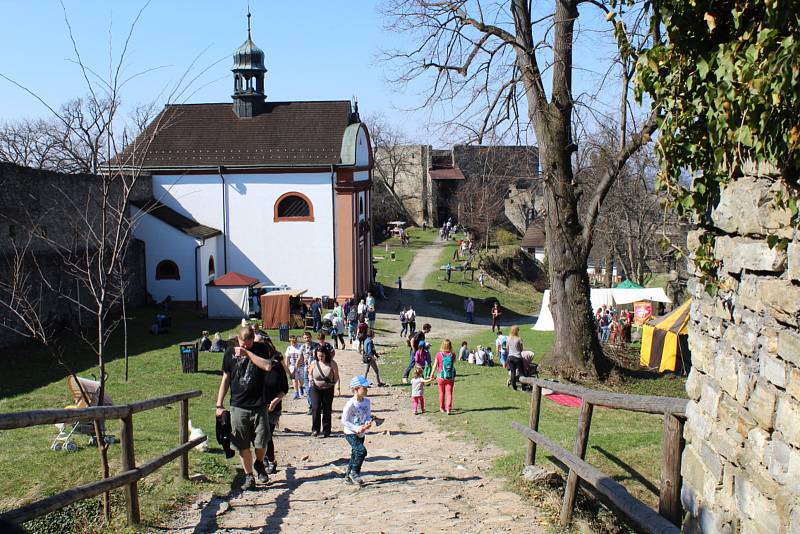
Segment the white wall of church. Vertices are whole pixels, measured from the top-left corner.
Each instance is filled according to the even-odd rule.
[[[198,271],[200,274],[198,282],[198,289],[202,302],[203,307],[207,305],[207,289],[206,285],[214,278],[221,276],[223,267],[221,261],[222,240],[221,236],[216,236],[206,240],[198,253]],[[213,257],[215,274],[211,276],[209,274],[209,259]]]
[[[296,289],[308,289],[310,295],[334,295],[334,262],[333,193],[330,173],[249,174],[224,174],[226,189],[225,201],[228,215],[228,225],[223,224],[223,199],[220,175],[153,175],[153,196],[171,208],[203,224],[224,231],[227,226],[227,271],[223,271],[225,263],[220,242],[219,258],[215,258],[217,275],[233,271],[256,277],[263,283],[274,285],[285,284]],[[314,222],[273,222],[274,204],[282,194],[295,191],[304,194],[313,204]]]
[[[147,283],[147,290],[156,301],[161,301],[170,295],[174,301],[196,301],[195,288],[194,251],[199,242],[192,237],[168,225],[149,214],[142,214],[134,230],[134,237],[141,240],[145,243],[145,251]],[[162,260],[171,260],[179,267],[180,280],[156,280],[156,267]],[[132,208],[134,214],[138,213],[137,208]]]

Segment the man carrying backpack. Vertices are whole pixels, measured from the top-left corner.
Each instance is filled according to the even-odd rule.
[[[416,313],[411,304],[406,312],[406,315],[408,324],[409,332],[412,333],[416,332]]]
[[[400,322],[401,326],[400,336],[404,338],[408,335],[408,320],[405,307],[402,307],[399,317]]]

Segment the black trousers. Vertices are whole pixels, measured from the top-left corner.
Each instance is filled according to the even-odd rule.
[[[327,389],[321,389],[311,386],[309,390],[311,394],[312,418],[312,431],[320,432],[325,435],[329,435],[331,432],[332,408],[334,397],[334,390],[332,387]]]
[[[517,356],[509,356],[507,360],[507,366],[511,381],[512,388],[517,391],[517,372],[522,373],[523,367],[523,363],[521,358]]]
[[[267,445],[266,456],[267,461],[272,462],[270,463],[275,463],[275,456],[274,435],[275,429],[277,425],[277,420],[276,423],[269,422],[271,432],[270,433],[270,438]]]

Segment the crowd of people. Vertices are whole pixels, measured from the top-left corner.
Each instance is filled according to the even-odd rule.
[[[295,399],[305,396],[309,399],[312,437],[328,438],[332,430],[332,407],[335,394],[342,395],[339,367],[334,359],[335,349],[327,342],[325,333],[320,332],[314,342],[310,332],[304,331],[302,345],[294,335],[284,355],[277,350],[269,337],[247,325],[240,328],[235,343],[224,352],[222,368],[223,373],[216,401],[217,437],[221,443],[230,444],[238,453],[245,477],[241,490],[253,490],[257,483],[264,484],[269,483],[269,475],[277,472],[274,435],[282,410],[282,403],[289,390],[289,378],[294,383]],[[368,389],[372,384],[362,375],[352,378],[349,384],[352,395],[342,413],[341,420],[344,436],[351,448],[351,457],[344,479],[347,483],[361,485],[360,471],[367,453],[364,443],[365,432],[373,425],[383,422],[371,414]],[[225,401],[229,391],[230,409],[226,408]]]
[[[598,336],[601,342],[619,346],[624,346],[626,343],[631,341],[631,332],[633,324],[633,313],[626,310],[618,310],[613,307],[604,305],[595,312],[594,318]]]
[[[522,340],[519,335],[519,326],[511,326],[510,336],[505,336],[501,329],[497,329],[494,352],[491,347],[478,344],[474,350],[470,349],[467,342],[463,341],[458,354],[458,360],[481,366],[496,366],[495,359],[496,354],[501,366],[508,371],[507,385],[517,390],[519,377],[534,376],[538,368],[533,362],[534,352],[524,350]]]

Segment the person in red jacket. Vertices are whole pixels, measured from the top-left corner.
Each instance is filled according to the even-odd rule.
[[[492,321],[492,330],[494,333],[496,327],[498,329],[500,328],[499,323],[499,319],[502,314],[500,307],[498,302],[495,302],[493,306],[491,311]]]

